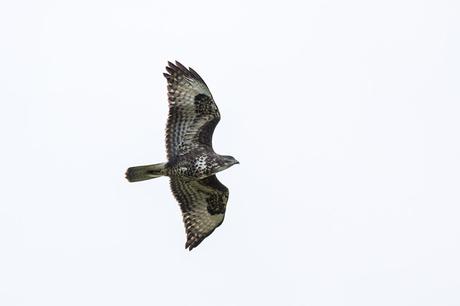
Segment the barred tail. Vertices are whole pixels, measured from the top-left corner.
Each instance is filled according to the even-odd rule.
[[[157,164],[147,165],[141,166],[131,167],[127,169],[126,174],[126,179],[130,182],[134,182],[147,180],[159,177],[165,175],[164,173],[165,163],[161,163]]]

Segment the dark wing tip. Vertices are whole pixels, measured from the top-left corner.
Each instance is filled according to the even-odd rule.
[[[188,68],[178,61],[176,59],[175,63],[168,61],[168,66],[167,64],[166,69],[167,71],[170,76],[174,74],[181,74],[194,79],[201,82],[205,85],[207,86],[206,84],[199,74],[193,69],[189,67],[190,68]],[[167,79],[168,77],[164,74]]]
[[[199,245],[208,237],[214,232],[216,228],[220,226],[223,222],[223,219],[222,221],[218,223],[215,227],[208,232],[203,234],[199,235],[192,233],[187,233],[187,240],[185,245],[185,249],[187,249],[190,251]]]
[[[168,65],[166,66],[166,70],[167,70],[169,74],[177,73],[184,74],[188,76],[191,76],[191,74],[189,70],[183,65],[180,62],[176,61],[175,60],[175,64],[169,61],[168,60]]]
[[[195,247],[197,246],[192,245],[190,241],[188,239],[185,245],[185,249],[188,249],[189,251],[193,250],[194,246]]]
[[[189,74],[190,72],[186,67],[179,62],[177,61],[175,61],[176,66],[182,71],[182,72],[187,73]]]
[[[196,236],[192,235],[194,236],[189,236],[185,245],[185,249],[187,249],[190,251],[192,250],[200,244],[208,235],[203,236],[199,237],[200,236]]]
[[[185,249],[188,249],[190,251],[194,249],[197,245],[191,244],[193,243],[189,240],[188,239],[185,245]]]

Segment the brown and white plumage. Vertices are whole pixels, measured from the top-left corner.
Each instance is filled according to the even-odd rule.
[[[212,145],[212,136],[215,128],[220,119],[220,113],[207,86],[201,77],[192,68],[188,69],[176,61],[175,65],[169,61],[164,75],[168,83],[168,90],[169,112],[166,131],[166,143],[168,162],[164,163],[144,166],[132,167],[127,170],[126,177],[131,182],[144,180],[161,176],[169,176],[171,189],[180,206],[182,213],[187,236],[186,248],[190,250],[197,246],[219,226],[223,221],[229,194],[228,189],[216,178],[215,173],[222,171],[238,163],[233,157],[219,155],[214,152]]]
[[[171,179],[170,183],[172,191],[175,197],[180,204],[187,236],[186,248],[192,249],[198,245],[202,240],[208,236],[223,222],[229,193],[228,188],[219,182],[215,175],[199,180],[184,180],[179,178]]]
[[[206,145],[212,147],[212,135],[215,128],[220,119],[220,114],[218,109],[207,86],[200,76],[192,69],[188,69],[178,62],[174,65],[170,61],[165,69],[169,72],[164,74],[168,83],[167,87],[168,91],[169,111],[166,135],[166,142],[168,159],[188,153],[191,149]]]

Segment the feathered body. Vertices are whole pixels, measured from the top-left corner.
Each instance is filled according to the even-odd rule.
[[[166,131],[166,143],[168,162],[159,164],[134,167],[129,168],[126,173],[127,179],[132,182],[145,180],[162,176],[169,176],[171,189],[181,208],[187,236],[186,248],[192,249],[213,232],[223,221],[229,193],[228,188],[219,182],[215,174],[238,163],[233,157],[220,155],[214,152],[212,145],[212,136],[215,128],[220,119],[220,113],[207,86],[201,77],[192,68],[188,69],[178,62],[174,64],[168,62],[166,77],[168,84],[169,113]]]

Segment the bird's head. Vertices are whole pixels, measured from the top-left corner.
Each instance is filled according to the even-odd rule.
[[[234,157],[230,156],[223,156],[225,160],[226,163],[230,165],[232,165],[239,164],[239,163]]]
[[[222,164],[221,169],[218,171],[221,171],[230,167],[236,164],[240,164],[239,163],[234,157],[230,156],[223,155],[222,157],[221,155],[221,160]]]

